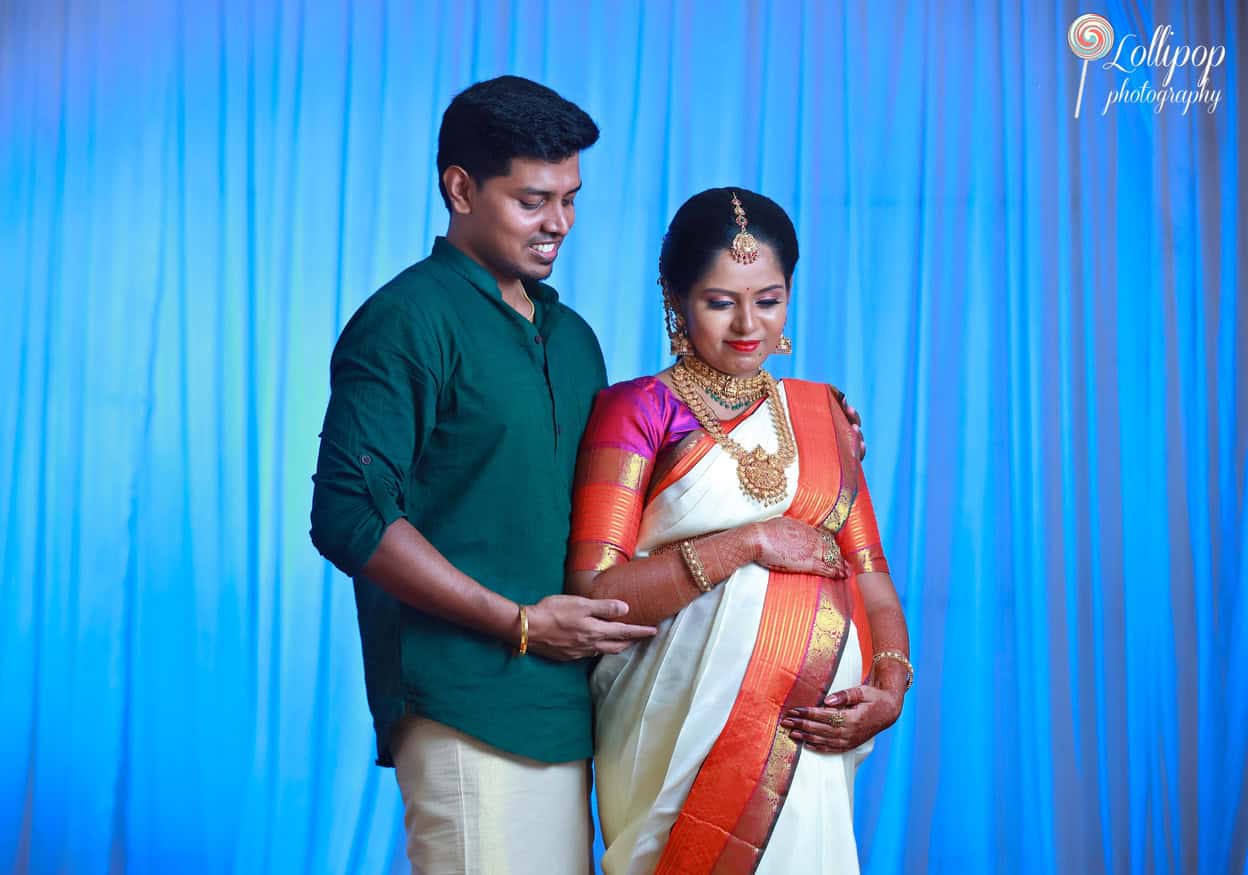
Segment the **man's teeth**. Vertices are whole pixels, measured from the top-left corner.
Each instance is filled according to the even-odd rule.
[[[533,248],[543,255],[548,255],[554,252],[555,247],[555,243],[544,243],[540,244],[534,244]]]

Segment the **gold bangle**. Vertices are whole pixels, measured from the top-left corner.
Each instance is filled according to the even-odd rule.
[[[902,664],[907,671],[906,692],[910,689],[913,683],[914,675],[914,670],[913,666],[905,654],[899,651],[888,650],[875,653],[872,663],[873,670],[882,659],[892,659]]]
[[[681,541],[679,549],[696,587],[703,592],[709,592],[713,586],[693,546],[692,540]]]
[[[528,624],[527,607],[523,605],[519,605],[519,617],[521,630],[520,635],[520,640],[517,652],[518,657],[527,654],[528,642]]]

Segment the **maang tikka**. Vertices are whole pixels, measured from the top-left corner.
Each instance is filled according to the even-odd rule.
[[[747,229],[747,221],[744,209],[736,193],[732,192],[732,199],[734,219],[740,230],[733,239],[730,251],[735,261],[742,264],[752,264],[757,260],[759,250],[757,240]]]
[[[747,221],[744,209],[736,193],[732,192],[732,200],[734,215],[734,219],[740,230],[735,236],[730,247],[731,254],[735,261],[742,264],[751,264],[755,262],[758,256],[759,248],[757,240],[747,229]],[[783,355],[791,354],[793,349],[791,339],[782,335],[779,340],[774,352]]]

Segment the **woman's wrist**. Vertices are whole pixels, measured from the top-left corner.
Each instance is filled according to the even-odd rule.
[[[898,650],[884,650],[876,653],[873,659],[872,672],[875,687],[904,695],[913,683],[913,668],[906,656]]]
[[[749,523],[742,527],[745,540],[748,547],[748,559],[745,564],[752,562],[758,562],[762,556],[762,523]]]
[[[893,702],[892,720],[895,721],[899,718],[904,705],[905,693],[904,689],[898,690],[887,689],[883,691],[889,695]]]

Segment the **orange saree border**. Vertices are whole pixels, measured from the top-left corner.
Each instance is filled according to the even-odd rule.
[[[655,872],[667,875],[708,872],[736,875],[754,871],[779,816],[802,749],[779,723],[782,714],[791,707],[817,705],[830,687],[844,648],[855,599],[845,584],[818,576],[771,572],[758,634],[739,693],[726,723],[701,768],[671,832]],[[822,385],[789,380],[785,382],[789,412],[799,452],[799,484],[788,515],[815,525],[823,524],[844,501],[843,453],[828,405],[828,389]]]

